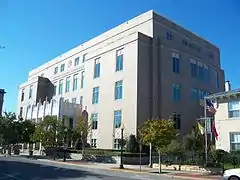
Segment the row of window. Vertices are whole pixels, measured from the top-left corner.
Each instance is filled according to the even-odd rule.
[[[113,148],[117,150],[120,150],[121,148],[121,139],[114,139],[114,147]],[[93,148],[97,148],[97,139],[91,139],[91,147]]]
[[[193,59],[191,59],[190,62],[190,69],[191,77],[199,79],[199,80],[208,84],[210,84],[211,79],[210,70],[209,66],[199,61],[197,61]],[[173,52],[172,55],[172,68],[173,72],[179,74],[180,72],[180,55],[177,53]],[[218,73],[219,72],[215,71],[215,76],[214,74],[215,82],[216,82],[215,86],[218,90],[219,86],[219,80]]]
[[[122,123],[122,110],[115,110],[114,113],[114,128],[120,128]],[[98,129],[98,124],[99,114],[97,113],[92,113],[91,116],[92,129],[94,130]]]
[[[119,49],[121,50],[117,50],[116,55],[116,62],[115,71],[118,71],[123,70],[123,49]],[[100,77],[100,57],[96,59],[95,58],[94,65],[94,71],[93,78],[97,78]],[[79,65],[80,59],[78,56],[77,58],[75,58],[74,62],[74,66],[78,66]],[[60,68],[60,72],[64,72],[65,68],[65,63],[64,63],[62,64],[61,64]],[[57,74],[58,72],[58,67],[57,65],[54,69],[54,74]],[[84,54],[83,57],[82,62],[85,62],[86,58],[86,54]],[[69,66],[71,66],[71,61],[69,61]]]
[[[191,91],[191,96],[193,100],[200,100],[204,99],[205,96],[209,95],[209,93],[201,90],[195,89],[197,88],[192,88]],[[180,101],[181,99],[181,85],[179,84],[173,84],[172,87],[172,97],[174,101]]]
[[[183,45],[192,49],[200,53],[201,52],[201,48],[197,45],[189,42],[185,39],[182,39],[182,45]],[[166,33],[166,39],[169,40],[173,40],[174,38],[173,33],[168,31]],[[214,57],[213,53],[209,53],[209,52],[205,54],[211,59],[215,58]],[[191,40],[191,37],[187,37],[190,38]]]
[[[79,65],[80,63],[80,57],[76,57],[74,60],[74,65],[75,67]],[[64,72],[65,70],[65,63],[64,63],[60,65],[60,72]],[[55,67],[54,68],[54,74],[57,74],[59,71],[59,67],[57,66]],[[85,62],[86,58],[86,55],[88,54],[84,54],[82,58],[82,62],[81,63]],[[69,68],[72,64],[71,60],[70,59],[68,66],[69,64]]]

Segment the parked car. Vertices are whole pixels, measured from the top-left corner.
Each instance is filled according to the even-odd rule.
[[[240,168],[236,168],[238,169],[229,169],[224,171],[222,179],[225,180],[240,180]]]

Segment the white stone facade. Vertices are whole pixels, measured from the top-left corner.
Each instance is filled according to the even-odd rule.
[[[181,115],[181,121],[178,122],[178,129],[183,134],[188,132],[195,123],[196,118],[203,113],[203,109],[199,105],[199,103],[191,98],[191,88],[195,88],[211,93],[224,90],[224,73],[220,66],[220,55],[217,47],[201,38],[152,11],[148,11],[78,46],[35,69],[29,72],[28,78],[27,82],[21,84],[19,88],[17,113],[30,116],[26,111],[28,106],[36,103],[39,98],[40,84],[39,77],[44,77],[50,80],[54,87],[53,99],[61,97],[66,101],[86,106],[90,119],[94,125],[92,131],[90,140],[93,147],[108,149],[119,149],[120,129],[120,125],[124,124],[124,136],[128,138],[130,134],[137,134],[138,129],[147,119],[156,117],[167,118],[171,117],[173,113],[177,113]],[[190,73],[190,59],[194,59],[209,67],[218,76],[210,75],[211,79],[208,84],[191,77]],[[173,101],[172,94],[172,88],[174,83],[181,84],[181,97],[178,95],[178,102]],[[180,69],[177,73],[172,70],[173,65],[172,58],[180,59]],[[42,88],[41,92],[47,93],[49,88]],[[189,46],[186,46],[186,37],[188,40]],[[35,109],[33,116],[36,117]],[[52,105],[50,102],[48,110]],[[39,109],[42,115],[43,110]],[[46,112],[51,114],[51,110]],[[172,54],[178,55],[172,57]],[[51,94],[47,97],[50,98]]]

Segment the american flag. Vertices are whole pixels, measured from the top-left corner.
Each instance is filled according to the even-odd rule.
[[[206,107],[208,111],[214,114],[216,113],[216,109],[215,109],[213,104],[211,104],[213,103],[208,100],[206,100],[206,106],[208,107]]]

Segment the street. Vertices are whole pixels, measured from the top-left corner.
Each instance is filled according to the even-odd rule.
[[[91,169],[79,167],[67,166],[63,164],[47,163],[36,160],[32,160],[23,158],[15,157],[0,157],[0,180],[51,180],[55,179],[60,180],[77,180],[81,179],[96,180],[102,179],[103,180],[137,180],[135,179],[142,180],[152,180],[156,179],[161,180],[168,180],[172,179],[165,176],[164,175],[138,174],[122,172],[116,172],[108,170]]]

